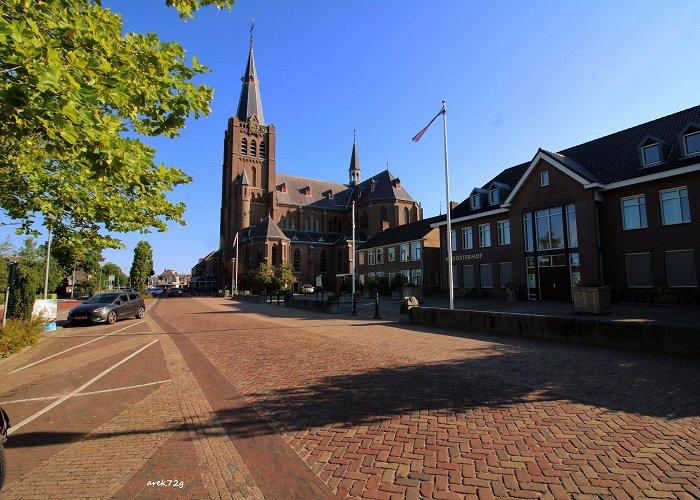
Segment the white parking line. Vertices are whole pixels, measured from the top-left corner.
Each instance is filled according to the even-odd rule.
[[[110,367],[81,386],[38,412],[15,425],[8,431],[8,435],[13,433],[22,427],[59,405],[70,398],[82,392],[86,388],[119,366],[137,355],[152,345],[159,341],[159,338],[151,342]]]
[[[131,327],[146,322],[144,321],[139,321],[139,322],[132,324],[114,332],[107,334],[84,343],[70,348],[37,361],[27,365],[19,368],[13,371],[7,374],[12,374],[33,366],[65,353],[77,348],[81,347],[96,341],[115,334],[127,329]]]
[[[138,388],[167,383],[173,381],[170,379],[153,382],[123,387],[122,387],[97,391],[87,392],[82,392],[75,395],[75,397],[99,394],[118,391]],[[65,395],[58,395],[56,396],[51,396],[35,398],[29,398],[17,400],[5,401],[0,401],[0,405],[4,405],[27,402],[51,400],[63,397]]]

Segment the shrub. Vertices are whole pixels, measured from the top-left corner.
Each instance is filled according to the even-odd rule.
[[[44,328],[44,324],[38,319],[28,321],[24,320],[9,319],[4,327],[0,327],[0,357],[6,357],[13,353],[17,352],[26,346],[33,345],[37,343]]]

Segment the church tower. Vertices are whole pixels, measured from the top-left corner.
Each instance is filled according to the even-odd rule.
[[[349,169],[349,183],[350,187],[354,187],[361,183],[361,173],[359,163],[359,158],[357,152],[356,146],[356,142],[354,139],[353,144],[350,166]]]
[[[224,136],[224,148],[220,226],[220,289],[230,283],[232,259],[235,255],[232,244],[237,233],[275,212],[276,163],[275,158],[275,127],[265,123],[260,92],[260,88],[253,50],[253,39],[251,26],[250,48],[244,76],[236,114],[229,119],[227,129]]]

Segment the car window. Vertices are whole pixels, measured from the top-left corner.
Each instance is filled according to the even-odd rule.
[[[124,302],[128,300],[128,296],[124,294],[119,297],[119,301],[120,299],[123,303]]]
[[[98,294],[92,297],[84,302],[88,304],[99,303],[110,303],[114,301],[118,294],[110,293],[101,293],[103,294]]]
[[[132,294],[134,293],[130,294],[129,295],[129,300],[136,300],[137,298],[136,294]]]

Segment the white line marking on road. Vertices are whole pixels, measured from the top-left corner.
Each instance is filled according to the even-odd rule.
[[[119,366],[137,355],[160,340],[156,339],[120,361],[105,370],[101,373],[70,393],[62,397],[42,410],[27,418],[19,423],[14,425],[8,432],[8,435],[13,433],[25,425],[29,423],[75,395],[80,393],[84,389],[92,384]]]
[[[99,394],[118,391],[138,388],[167,383],[173,381],[170,379],[153,382],[123,387],[122,387],[97,391],[87,392],[83,392],[75,395],[75,397]],[[57,399],[65,395],[58,395],[56,396],[51,396],[34,398],[30,398],[8,401],[0,401],[0,405],[4,405],[27,402],[51,400],[53,399]]]
[[[146,322],[141,320],[140,322],[132,324],[114,332],[107,334],[84,343],[70,348],[37,361],[25,366],[19,368],[9,373],[12,374],[33,366],[65,353],[77,348],[81,347],[96,341],[115,334],[127,329],[131,327]]]

